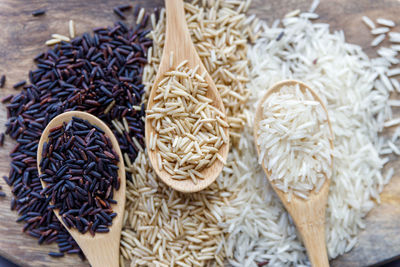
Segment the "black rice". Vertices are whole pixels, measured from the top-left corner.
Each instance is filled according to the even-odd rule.
[[[34,17],[39,16],[40,16],[45,14],[45,10],[43,9],[39,9],[37,10],[36,10],[32,12],[32,16],[36,16]]]
[[[121,10],[117,7],[113,8],[114,13],[117,15],[118,15],[118,17],[124,20],[126,19],[125,15],[123,14]]]
[[[276,39],[276,41],[280,41],[284,35],[284,31],[282,31],[278,36]]]
[[[114,191],[119,189],[120,183],[118,175],[118,166],[119,158],[112,146],[111,140],[106,136],[102,130],[86,121],[79,118],[73,117],[71,121],[60,126],[50,129],[49,140],[43,144],[42,159],[40,163],[41,172],[40,179],[45,182],[46,186],[40,194],[50,197],[53,209],[57,209],[64,223],[70,227],[76,228],[79,232],[84,233],[89,231],[93,236],[95,232],[108,232],[108,226],[112,225],[112,219],[116,216],[111,207],[111,203],[116,203],[113,199]],[[93,153],[94,157],[88,155],[89,151]],[[94,210],[88,214],[87,210]]]
[[[137,17],[140,11],[141,6],[138,4],[137,4],[134,9],[133,15],[136,17]]]
[[[129,10],[132,8],[132,5],[128,4],[124,4],[117,6],[118,9],[122,11]]]
[[[2,133],[0,135],[0,146],[2,147],[4,145],[5,135],[6,134]]]
[[[20,87],[25,85],[26,83],[26,81],[24,80],[22,81],[21,81],[13,85],[13,88],[16,89]]]
[[[64,253],[58,252],[49,252],[48,255],[52,257],[63,257],[64,255]]]
[[[13,97],[13,95],[9,95],[1,99],[1,102],[4,103],[9,102]]]
[[[18,211],[20,221],[25,223],[23,231],[37,237],[39,244],[57,242],[60,249],[67,242],[71,246],[63,247],[68,251],[80,248],[54,215],[50,204],[51,198],[43,194],[36,163],[36,154],[40,137],[44,129],[51,119],[64,112],[74,110],[86,111],[100,118],[110,127],[117,139],[123,153],[133,162],[144,145],[144,123],[145,107],[142,103],[142,97],[144,93],[144,86],[142,80],[143,69],[146,63],[147,51],[152,44],[152,40],[146,37],[148,31],[143,24],[133,27],[129,27],[122,22],[117,22],[113,27],[97,27],[92,35],[86,33],[68,42],[62,42],[45,52],[41,53],[34,58],[38,68],[31,71],[30,83],[24,86],[22,91],[12,97],[7,105],[8,119],[6,126],[6,134],[17,141],[17,145],[10,153],[11,160],[9,176],[3,179],[11,186],[14,197],[11,201],[11,209]],[[123,117],[127,122],[128,129],[119,129],[118,125],[122,123]],[[92,152],[88,151],[88,156],[97,157]],[[131,80],[121,80],[121,77],[129,77]],[[41,214],[33,216],[32,212]]]
[[[0,88],[3,88],[6,80],[6,76],[5,75],[1,75],[0,80]]]
[[[133,7],[129,4],[122,4],[124,5],[120,5],[113,8],[113,12],[117,15],[122,19],[125,20],[126,18],[126,17],[123,13],[123,11],[128,10],[129,10]]]

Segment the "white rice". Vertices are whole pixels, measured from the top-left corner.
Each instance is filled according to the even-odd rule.
[[[390,127],[395,126],[400,124],[400,118],[395,118],[397,119],[393,119],[389,121],[387,121],[382,125],[385,127]]]
[[[75,32],[76,32],[75,28],[75,24],[73,20],[69,20],[69,32],[70,38],[75,38]]]
[[[388,100],[388,105],[395,107],[400,107],[400,100]]]
[[[398,32],[390,32],[389,34],[389,38],[390,42],[395,43],[400,43],[400,33]]]
[[[309,12],[314,13],[318,6],[320,2],[320,0],[314,0],[311,5],[309,11]]]
[[[362,20],[370,29],[374,29],[375,28],[375,24],[374,23],[370,18],[366,16],[362,16]]]
[[[310,85],[322,98],[328,110],[334,134],[334,155],[335,161],[330,189],[326,218],[326,238],[329,257],[334,258],[352,249],[357,242],[357,234],[365,225],[364,218],[374,205],[384,184],[390,180],[391,174],[384,179],[381,172],[383,166],[389,159],[379,159],[379,145],[377,131],[383,128],[383,123],[389,113],[386,104],[390,91],[380,79],[379,73],[385,73],[390,64],[385,60],[370,60],[360,47],[345,42],[343,32],[330,33],[328,24],[314,23],[304,18],[291,17],[290,21],[283,19],[284,27],[269,28],[266,24],[262,28],[266,30],[248,53],[251,69],[250,81],[248,86],[251,90],[248,117],[252,117],[256,103],[270,86],[281,80],[292,79],[300,80]],[[309,264],[305,251],[297,236],[292,222],[268,184],[261,168],[250,159],[255,152],[252,143],[254,142],[251,131],[253,126],[250,122],[239,144],[239,149],[234,149],[228,162],[234,158],[237,162],[231,175],[224,173],[225,180],[239,195],[225,211],[227,218],[225,227],[229,234],[226,244],[228,260],[233,266],[256,266],[254,262],[269,261],[270,266],[281,266]],[[276,43],[276,34],[285,31],[280,41]],[[373,89],[376,84],[380,85],[380,90]]]
[[[381,34],[379,35],[371,42],[371,46],[376,47],[374,46],[378,46],[385,38],[386,36],[385,34]]]
[[[389,32],[390,30],[390,28],[386,27],[378,27],[380,28],[375,28],[371,30],[371,32],[373,35],[377,35]]]
[[[395,22],[394,22],[391,20],[386,19],[382,18],[378,18],[376,21],[378,24],[389,27],[394,27],[396,26]]]
[[[58,34],[52,34],[51,37],[55,39],[60,39],[58,40],[69,42],[70,40],[70,38],[64,35]]]
[[[329,140],[331,135],[327,119],[327,115],[321,105],[313,96],[309,91],[301,92],[299,85],[294,86],[284,86],[277,92],[271,94],[262,105],[263,110],[261,119],[259,123],[258,137],[257,144],[260,150],[259,163],[262,163],[270,173],[269,178],[278,189],[288,194],[288,201],[296,195],[307,199],[311,191],[319,192],[320,188],[331,175],[331,156],[332,154]]]
[[[387,76],[391,77],[392,76],[396,76],[400,74],[400,68],[393,68],[395,69],[391,69],[387,72]]]

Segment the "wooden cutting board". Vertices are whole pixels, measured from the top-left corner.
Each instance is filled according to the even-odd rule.
[[[68,34],[68,20],[73,19],[76,24],[78,35],[90,30],[94,27],[110,25],[118,18],[112,13],[112,8],[116,5],[133,2],[126,0],[102,0],[90,1],[72,0],[66,1],[52,0],[48,1],[30,0],[0,0],[0,74],[6,74],[7,78],[6,88],[0,89],[0,97],[4,97],[10,93],[15,93],[11,86],[22,79],[27,79],[28,71],[34,67],[32,59],[36,54],[46,49],[44,43],[52,33]],[[367,218],[366,229],[360,234],[357,246],[350,252],[331,262],[331,266],[358,266],[379,265],[400,257],[400,175],[399,160],[390,163],[396,171],[391,183],[385,187],[384,191],[381,195],[381,204],[370,212]],[[368,47],[373,38],[366,27],[361,21],[361,16],[366,15],[372,18],[382,17],[394,20],[399,26],[400,20],[398,13],[400,9],[400,2],[393,0],[321,0],[321,4],[317,10],[321,17],[320,21],[330,23],[332,30],[343,29],[348,41],[362,46],[371,58],[376,56],[374,50]],[[10,202],[10,191],[1,178],[0,183],[7,195],[6,199],[0,199],[0,255],[5,257],[23,266],[88,266],[87,262],[83,262],[77,257],[71,255],[57,260],[47,256],[48,251],[57,251],[56,245],[38,246],[37,240],[21,233],[22,225],[15,222],[17,215],[9,210]],[[250,13],[266,20],[270,23],[275,19],[294,9],[308,10],[311,0],[253,0]],[[0,177],[9,173],[9,158],[8,153],[14,145],[7,136],[5,145],[0,151]],[[151,10],[154,7],[159,7],[163,5],[163,0],[149,1],[134,1]],[[5,131],[6,113],[4,105],[0,104],[0,131]],[[46,15],[39,17],[32,17],[30,12],[40,8],[46,9]],[[134,18],[130,15],[127,21],[132,22]],[[396,110],[395,114],[400,115],[400,110]],[[400,25],[396,30],[400,32]]]

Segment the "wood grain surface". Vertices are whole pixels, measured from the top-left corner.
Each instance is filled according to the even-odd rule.
[[[36,54],[46,49],[44,42],[49,39],[52,33],[68,34],[68,19],[75,20],[78,35],[88,31],[97,26],[111,25],[117,18],[112,11],[113,6],[125,3],[139,3],[150,9],[164,5],[162,0],[151,1],[107,0],[84,1],[78,0],[67,0],[63,1],[55,0],[44,1],[34,0],[0,0],[0,74],[7,74],[6,88],[0,89],[0,97],[4,97],[10,93],[15,93],[11,86],[22,79],[27,79],[28,71],[34,67],[32,59]],[[395,167],[396,172],[390,184],[386,186],[381,196],[381,204],[372,210],[367,217],[366,229],[360,233],[359,242],[353,250],[331,262],[331,266],[361,266],[378,265],[396,258],[400,258],[400,168],[397,167],[400,161],[396,160],[387,165]],[[371,58],[376,56],[375,50],[370,48],[369,44],[373,38],[366,27],[361,21],[361,15],[367,15],[372,18],[382,17],[394,20],[399,26],[400,20],[398,14],[400,10],[400,2],[396,0],[322,0],[317,10],[321,17],[320,21],[330,23],[332,30],[344,30],[347,41],[361,45]],[[69,255],[60,259],[54,259],[47,256],[47,252],[57,250],[55,245],[38,246],[37,240],[21,233],[22,225],[15,222],[17,215],[9,210],[10,202],[10,191],[1,178],[0,183],[7,194],[6,198],[0,200],[0,254],[23,266],[88,266],[88,262],[83,262],[77,257]],[[267,20],[270,24],[275,19],[294,9],[307,10],[312,0],[253,0],[250,13]],[[8,174],[10,160],[8,153],[14,145],[7,136],[5,145],[0,151],[0,176]],[[0,104],[0,131],[5,131],[6,114],[4,105]],[[39,17],[32,17],[31,12],[40,8],[46,9],[46,15]],[[130,14],[126,22],[132,22],[134,17]],[[399,109],[394,112],[400,115]],[[400,26],[394,30],[400,31]]]

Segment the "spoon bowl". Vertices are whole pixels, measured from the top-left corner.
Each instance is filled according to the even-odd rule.
[[[109,137],[112,143],[112,147],[119,156],[118,168],[118,176],[120,179],[120,187],[118,191],[114,191],[114,199],[118,204],[112,205],[113,211],[118,214],[113,220],[108,233],[96,233],[95,236],[91,236],[88,232],[84,234],[80,233],[76,228],[68,228],[64,223],[59,214],[58,210],[54,210],[55,215],[78,244],[92,266],[97,267],[106,266],[115,267],[119,267],[119,249],[121,232],[124,212],[126,183],[124,161],[118,142],[112,132],[106,124],[96,117],[88,113],[76,111],[69,111],[61,114],[52,119],[45,129],[40,139],[38,147],[37,160],[39,175],[41,174],[41,169],[39,165],[42,158],[43,143],[48,141],[48,137],[50,130],[72,120],[72,117],[77,117],[88,121],[92,124],[97,126],[105,132],[105,135]],[[46,184],[45,182],[41,181],[43,188],[45,188]]]
[[[270,181],[272,187],[284,205],[286,209],[291,216],[301,236],[307,251],[310,260],[313,266],[329,266],[328,258],[327,254],[325,236],[325,214],[329,188],[330,178],[326,180],[319,192],[312,191],[306,200],[294,195],[288,202],[288,194],[280,190]],[[329,120],[327,109],[318,95],[304,83],[293,80],[288,80],[276,84],[270,88],[259,102],[256,111],[254,122],[254,136],[258,155],[260,155],[260,149],[257,142],[259,126],[260,121],[263,119],[263,104],[270,95],[279,91],[282,87],[299,85],[301,91],[308,90],[321,105],[326,114],[327,120],[331,135],[329,140],[331,148],[333,149],[333,137],[331,124]],[[265,167],[263,162],[262,166],[269,180],[270,178],[270,171]]]
[[[184,5],[182,0],[165,0],[166,10],[166,38],[162,57],[157,75],[150,94],[147,109],[150,110],[155,103],[154,99],[156,95],[156,90],[159,83],[164,77],[166,72],[177,67],[184,60],[188,61],[186,66],[192,69],[198,67],[198,73],[206,73],[205,77],[208,87],[206,97],[213,99],[212,105],[225,113],[224,105],[217,89],[211,77],[206,70],[199,57],[192,42],[185,18]],[[195,185],[190,179],[184,180],[174,180],[168,172],[159,168],[157,162],[158,148],[154,150],[147,149],[150,161],[156,173],[164,183],[176,190],[183,192],[197,192],[207,187],[214,182],[221,171],[224,165],[221,161],[217,160],[212,165],[201,172],[205,178],[199,181]],[[150,147],[150,139],[151,133],[156,133],[150,119],[146,118],[145,129],[145,135],[146,147]],[[218,153],[226,160],[229,149],[229,144],[225,143],[220,149]],[[225,135],[229,137],[228,129],[225,127]]]

